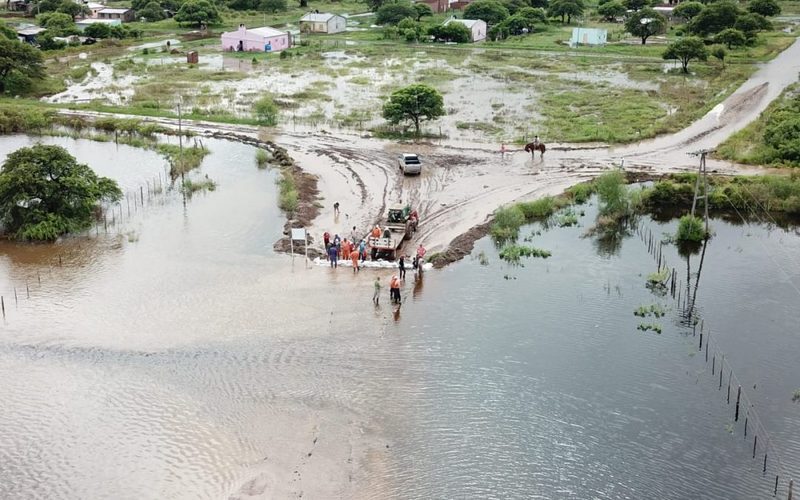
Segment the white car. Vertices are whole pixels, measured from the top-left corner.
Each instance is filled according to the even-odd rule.
[[[421,174],[421,169],[422,165],[419,157],[415,154],[401,154],[398,159],[398,165],[399,167],[405,175],[412,174],[416,175]]]

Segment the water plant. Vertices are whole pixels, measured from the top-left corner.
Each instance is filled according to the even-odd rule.
[[[800,389],[796,389],[793,394],[792,397],[792,401],[795,402],[800,402]]]
[[[654,323],[640,323],[637,327],[637,329],[646,332],[651,330],[658,334],[662,334],[662,328],[660,324]]]
[[[181,187],[184,194],[190,196],[196,192],[201,191],[214,191],[216,188],[216,183],[210,179],[206,176],[204,179],[200,180],[185,179]]]
[[[578,218],[574,211],[568,208],[564,213],[560,214],[557,220],[558,227],[568,227],[573,226],[578,224]]]
[[[496,242],[501,243],[508,241],[516,240],[520,227],[525,223],[526,219],[525,215],[518,205],[513,205],[508,207],[502,207],[495,212],[494,221],[490,229],[491,236]]]
[[[647,276],[647,280],[648,284],[655,285],[663,285],[669,277],[669,272],[665,267],[664,269],[650,274]]]
[[[502,248],[499,254],[500,258],[512,264],[519,264],[522,257],[532,257],[547,258],[551,256],[551,252],[541,249],[526,245],[508,244]]]
[[[477,258],[480,264],[481,265],[486,266],[490,263],[489,262],[488,258],[484,251],[482,251],[478,253]]]
[[[656,303],[648,305],[641,305],[634,311],[634,315],[638,317],[646,317],[651,315],[657,318],[665,316],[666,312],[665,308],[659,304]]]
[[[678,242],[702,242],[708,236],[705,230],[703,220],[695,216],[686,214],[680,218],[678,229],[675,238]]]
[[[271,159],[270,153],[263,149],[256,149],[256,161],[258,169],[266,169]]]
[[[571,198],[572,202],[579,205],[585,203],[591,196],[595,192],[595,188],[593,183],[582,183],[574,186],[566,190],[566,194]]]

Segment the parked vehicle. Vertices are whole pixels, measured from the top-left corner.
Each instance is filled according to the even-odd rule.
[[[417,228],[419,220],[416,210],[413,210],[409,207],[390,207],[381,225],[382,233],[380,237],[368,236],[368,243],[377,258],[384,258],[390,260],[394,260],[397,256],[397,252],[401,246],[404,240],[410,239]]]
[[[412,174],[417,175],[421,174],[421,170],[422,164],[417,154],[404,153],[399,156],[398,161],[398,166],[402,171],[404,175]]]

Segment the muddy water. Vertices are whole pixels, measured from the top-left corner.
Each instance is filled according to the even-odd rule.
[[[645,245],[634,235],[617,247],[581,237],[592,218],[589,208],[579,227],[553,230],[532,237],[532,245],[554,252],[548,260],[527,259],[521,268],[503,264],[489,240],[479,242],[473,255],[485,252],[490,264],[468,259],[426,279],[424,292],[412,296],[402,323],[395,328],[397,357],[407,360],[414,384],[395,390],[406,423],[397,430],[399,444],[392,467],[399,498],[715,498],[746,499],[771,497],[775,474],[781,474],[779,497],[785,497],[787,478],[800,474],[800,412],[791,397],[800,376],[795,357],[800,345],[797,329],[800,276],[800,237],[796,232],[713,221],[716,234],[706,251],[697,297],[699,312],[735,371],[777,449],[787,475],[770,462],[766,480],[761,473],[763,448],[755,461],[751,458],[755,417],[750,416],[748,440],[743,439],[743,419],[734,425],[733,413],[702,355],[697,353],[698,338],[680,324],[674,302],[654,295],[645,288],[645,277],[656,269]],[[665,318],[637,318],[632,311],[655,302],[669,307]],[[670,248],[665,256],[685,276],[687,261]],[[675,223],[645,222],[656,235],[675,231]],[[662,324],[663,334],[636,330],[641,322]],[[693,280],[701,259],[696,254],[689,259]]]
[[[583,227],[543,232],[532,244],[553,251],[552,258],[513,268],[500,264],[488,240],[479,243],[491,264],[468,260],[405,285],[406,303],[397,316],[385,305],[371,307],[371,279],[387,271],[331,270],[272,253],[284,221],[276,208],[275,173],[255,169],[252,147],[208,140],[212,152],[196,175],[216,180],[219,189],[183,202],[173,191],[116,230],[46,246],[0,245],[0,287],[8,308],[0,337],[0,498],[381,498],[761,498],[770,491],[749,458],[751,443],[741,439],[741,426],[729,434],[730,412],[696,353],[696,339],[676,322],[674,306],[664,319],[662,335],[637,331],[636,306],[667,300],[653,298],[642,284],[654,265],[641,242],[629,238],[618,249],[581,237],[592,211],[582,218]],[[697,302],[704,318],[720,335],[719,341],[749,392],[787,467],[796,473],[800,444],[794,437],[800,421],[790,397],[800,373],[792,357],[797,350],[794,284],[798,286],[797,235],[765,228],[728,226],[716,220],[717,235],[707,250]],[[165,167],[156,154],[99,143],[48,138],[69,148],[81,161],[133,188]],[[26,144],[26,138],[2,138],[0,152]],[[13,287],[23,291],[27,281],[32,293],[13,304]],[[682,266],[678,254],[668,254],[671,265]],[[651,223],[655,233],[674,230]],[[781,274],[766,252],[789,274]]]

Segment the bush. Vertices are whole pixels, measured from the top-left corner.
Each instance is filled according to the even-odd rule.
[[[268,95],[265,95],[255,102],[254,107],[254,114],[259,125],[270,126],[275,126],[278,122],[278,116],[279,110],[272,97]]]
[[[553,197],[546,197],[541,199],[530,202],[523,202],[516,205],[523,214],[526,220],[543,219],[551,216],[555,212],[558,207]]]
[[[573,186],[566,191],[566,194],[571,198],[572,202],[579,205],[585,203],[591,196],[595,190],[594,186],[590,183],[583,183]]]
[[[491,227],[490,232],[495,241],[500,242],[517,239],[519,228],[525,223],[526,217],[518,205],[500,208],[495,212],[494,221]]]
[[[604,216],[619,218],[628,214],[628,200],[624,174],[618,170],[614,170],[598,177],[595,182],[596,189],[600,203],[600,214]]]
[[[678,242],[702,242],[707,236],[704,226],[703,220],[695,216],[690,215],[686,215],[680,218],[678,229],[675,237]]]
[[[402,20],[408,18],[415,19],[417,13],[410,3],[388,3],[379,8],[376,13],[376,24],[383,25],[393,25],[397,24]]]

